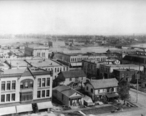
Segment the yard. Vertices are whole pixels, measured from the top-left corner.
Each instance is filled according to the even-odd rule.
[[[92,114],[97,114],[95,115],[100,114],[109,113],[115,108],[112,106],[108,106],[104,107],[96,108],[96,107],[91,109],[85,110],[81,110],[83,113],[87,115]]]

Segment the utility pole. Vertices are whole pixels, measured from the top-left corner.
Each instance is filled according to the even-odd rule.
[[[138,101],[138,86],[139,86],[138,82],[138,78],[140,78],[140,62],[139,65],[139,70],[137,74],[137,85],[136,83],[137,87],[136,98],[136,104]]]

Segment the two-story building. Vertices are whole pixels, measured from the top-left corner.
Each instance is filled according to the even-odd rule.
[[[117,92],[118,82],[115,78],[111,78],[113,79],[108,79],[92,80],[88,80],[85,85],[85,88],[84,88],[87,93],[92,97],[93,101],[104,99],[110,100],[109,99],[117,98],[118,96]]]
[[[85,82],[86,82],[86,75],[83,70],[72,70],[70,71],[64,71],[60,73],[59,73],[58,77],[54,80],[54,84],[57,85],[61,85],[59,84],[64,85],[70,85],[72,82],[75,86],[76,84],[74,83],[77,83],[78,86],[83,87]]]
[[[37,71],[27,68],[25,69],[13,69],[1,71],[0,72],[0,115],[16,114],[26,112],[35,112],[39,110],[45,109],[52,108],[52,104],[51,100],[52,96],[52,77],[50,76],[50,72],[49,72],[42,70],[37,70]]]

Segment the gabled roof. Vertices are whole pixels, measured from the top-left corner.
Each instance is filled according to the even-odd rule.
[[[111,87],[118,86],[118,82],[117,79],[113,78],[109,79],[105,79],[99,80],[92,80],[88,82],[96,89],[99,88],[104,88]]]
[[[73,78],[82,77],[86,77],[86,75],[83,70],[73,70],[69,71],[66,71],[62,72],[62,75],[66,78]]]
[[[63,94],[68,97],[73,97],[75,96],[71,96],[77,93],[78,94],[81,96],[83,95],[79,92],[73,89],[68,86],[62,85],[63,86],[58,86],[55,88],[53,90],[61,92]]]

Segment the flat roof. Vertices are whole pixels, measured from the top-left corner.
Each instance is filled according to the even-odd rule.
[[[130,64],[104,64],[102,65],[115,67],[119,67],[122,66],[120,67],[125,66],[138,66],[140,65]]]
[[[49,49],[49,46],[40,45],[36,44],[31,44],[33,45],[28,45],[29,48],[38,49]]]
[[[18,66],[23,67],[27,67],[27,63],[23,60],[11,60],[10,62],[9,60],[9,65],[10,63],[12,67],[17,67]]]
[[[42,67],[55,66],[59,66],[60,64],[52,60],[48,59],[42,60],[44,59],[40,60],[25,60],[28,62],[33,66],[36,67]]]

